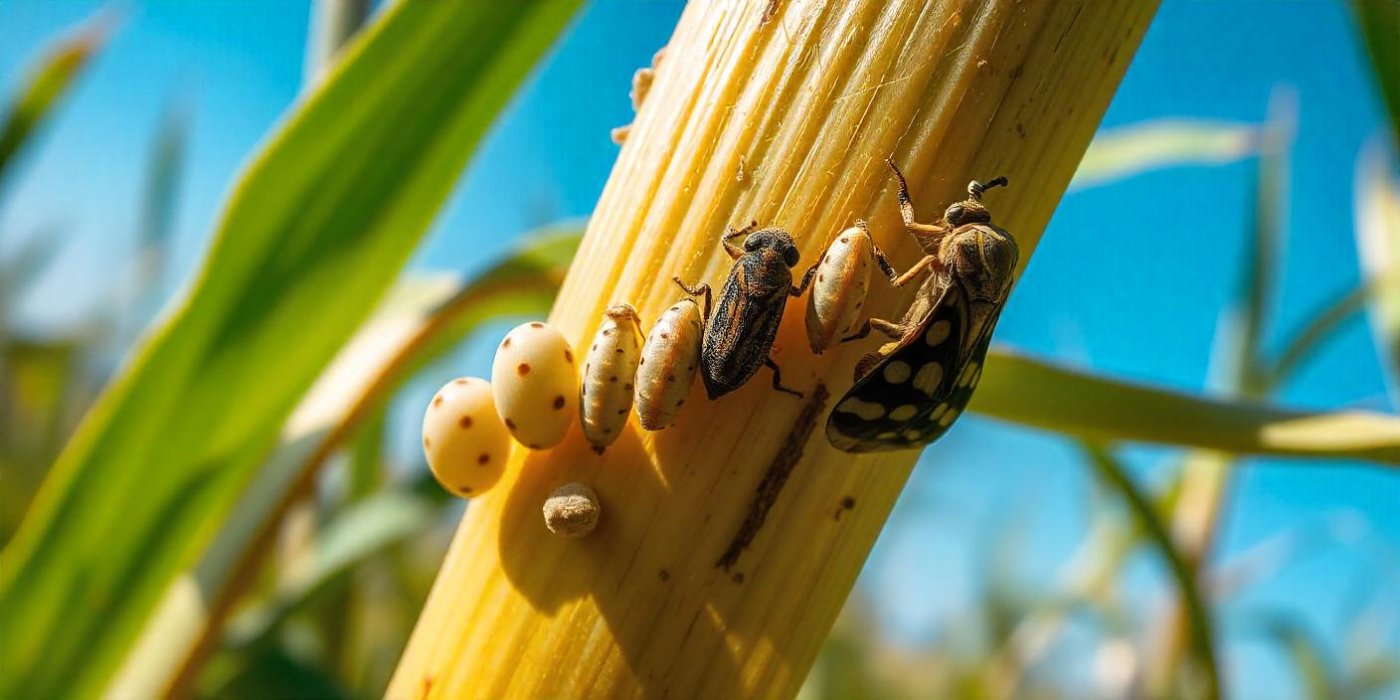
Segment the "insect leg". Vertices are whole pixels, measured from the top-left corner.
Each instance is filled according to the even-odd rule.
[[[726,252],[731,258],[736,260],[743,255],[743,251],[729,242],[733,239],[746,235],[758,228],[758,224],[755,219],[742,229],[737,229],[732,227],[728,228],[722,239],[722,244]]]
[[[917,223],[906,180],[902,173],[895,164],[891,158],[887,158],[886,163],[896,177],[898,184],[897,196],[901,215],[906,229],[912,232],[943,234],[947,231],[941,226]]]
[[[868,222],[863,219],[857,219],[855,223],[856,227],[865,232],[870,239],[872,247],[872,254],[880,268],[892,283],[898,279],[899,275],[894,270],[888,258],[884,252],[874,240],[873,234],[871,235]]]
[[[795,396],[800,399],[804,396],[801,392],[786,387],[781,384],[781,375],[779,367],[771,357],[766,359],[764,364],[773,371],[773,381],[772,386],[775,390]]]
[[[943,267],[940,261],[936,255],[926,255],[926,256],[902,274],[892,279],[893,286],[902,287],[913,279],[921,274],[927,269],[931,267],[938,271],[942,271]]]
[[[904,328],[900,324],[876,318],[868,318],[857,332],[841,339],[843,343],[865,338],[874,330],[896,340],[903,338]]]
[[[790,288],[789,294],[794,297],[799,296],[808,288],[821,263],[825,259],[825,255],[823,259],[812,265],[804,274],[799,284]]]
[[[710,318],[712,304],[712,293],[710,285],[706,282],[694,287],[687,286],[679,277],[673,277],[673,280],[683,291],[692,296],[704,296],[703,317],[707,324]]]

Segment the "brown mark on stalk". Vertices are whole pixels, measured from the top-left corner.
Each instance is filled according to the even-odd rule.
[[[855,499],[848,495],[842,499],[840,505],[833,514],[833,520],[838,521],[839,522],[844,513],[851,510],[855,507]]]
[[[805,446],[825,409],[830,395],[824,384],[819,382],[814,389],[811,397],[796,420],[757,488],[741,527],[715,566],[728,572],[752,542],[762,527],[769,512],[781,493],[791,473],[800,460]]]

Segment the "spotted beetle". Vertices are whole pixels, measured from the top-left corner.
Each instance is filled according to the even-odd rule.
[[[742,386],[764,365],[773,370],[773,389],[802,398],[801,393],[782,385],[779,367],[769,356],[789,296],[800,296],[807,285],[793,286],[791,270],[801,257],[788,232],[777,228],[757,229],[757,221],[742,229],[729,229],[722,238],[723,249],[735,262],[720,293],[719,303],[713,314],[711,288],[707,283],[691,287],[678,278],[673,279],[687,294],[704,297],[705,330],[702,344],[701,371],[708,397],[714,400]],[[730,241],[746,235],[742,251]]]
[[[848,453],[919,448],[941,437],[964,409],[977,384],[991,335],[1010,290],[1019,253],[1013,236],[991,223],[991,215],[981,201],[985,190],[1008,184],[1003,176],[983,184],[974,180],[968,186],[968,199],[947,207],[941,224],[917,224],[905,179],[892,160],[886,161],[898,182],[898,201],[905,228],[916,239],[926,256],[894,281],[901,287],[926,270],[932,270],[900,322],[871,318],[847,341],[862,338],[874,329],[894,340],[857,362],[855,386],[837,403],[827,422],[827,437],[835,447]]]

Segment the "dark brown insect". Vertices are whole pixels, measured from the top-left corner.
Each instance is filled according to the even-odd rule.
[[[799,296],[807,286],[793,286],[791,268],[797,264],[800,254],[787,231],[776,228],[758,230],[756,221],[743,229],[729,229],[722,239],[724,250],[736,261],[720,293],[719,303],[712,316],[711,287],[706,283],[692,288],[676,277],[675,282],[690,295],[704,297],[704,316],[706,321],[701,356],[701,372],[708,396],[712,401],[742,386],[764,364],[773,370],[773,388],[800,398],[803,394],[782,385],[780,372],[770,353],[789,296]],[[732,244],[731,239],[746,235],[742,251]]]
[[[973,180],[968,187],[969,198],[948,207],[940,224],[916,224],[906,181],[892,161],[886,160],[898,181],[898,200],[904,224],[927,255],[894,281],[900,287],[925,271],[932,270],[901,322],[871,318],[847,341],[863,337],[873,329],[894,340],[861,359],[856,366],[856,384],[837,404],[828,420],[827,435],[832,444],[843,451],[854,452],[919,448],[941,437],[962,412],[978,382],[990,338],[1010,290],[1019,253],[1013,236],[995,225],[980,198],[987,189],[1008,184],[1002,176],[984,184]]]

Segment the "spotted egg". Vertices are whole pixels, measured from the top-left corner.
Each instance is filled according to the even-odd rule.
[[[854,332],[864,303],[869,285],[871,263],[875,249],[872,239],[864,227],[854,226],[841,232],[831,244],[815,268],[806,316],[806,326],[810,347],[814,353],[819,354],[843,337]]]
[[[660,430],[674,423],[676,416],[690,391],[699,365],[703,332],[702,317],[699,306],[689,298],[677,302],[663,313],[652,328],[643,347],[636,377],[635,407],[642,427],[648,430]]]
[[[531,322],[516,327],[509,332],[499,346],[493,362],[492,379],[496,408],[507,429],[516,440],[530,449],[547,449],[558,445],[564,438],[578,411],[578,386],[576,360],[568,343],[558,331],[545,323]]]
[[[511,447],[511,439],[497,413],[491,385],[486,380],[477,378],[457,378],[446,384],[434,395],[424,415],[422,434],[424,451],[430,469],[441,485],[450,492],[462,496],[476,495],[492,487],[502,475]]]
[[[582,429],[586,438],[599,454],[620,436],[634,401],[634,384],[640,358],[643,338],[640,328],[640,320],[634,308],[627,304],[616,304],[607,309],[602,323],[585,358],[580,393],[580,413]]]

